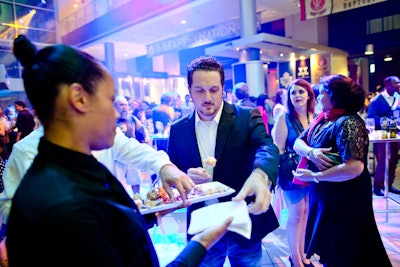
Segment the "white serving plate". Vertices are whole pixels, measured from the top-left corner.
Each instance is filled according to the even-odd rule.
[[[222,197],[229,195],[235,192],[235,190],[219,182],[208,182],[210,183],[199,184],[195,186],[201,190],[205,194],[201,195],[192,193],[196,191],[192,189],[191,193],[188,195],[188,199],[192,204],[204,201]],[[144,205],[140,210],[141,214],[153,213],[170,209],[176,208],[183,204],[183,201],[179,200],[174,202],[165,204],[161,204],[157,206],[151,208]],[[175,195],[179,195],[176,189],[173,188]]]

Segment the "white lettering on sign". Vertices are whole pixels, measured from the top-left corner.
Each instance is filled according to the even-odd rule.
[[[208,44],[218,41],[240,36],[240,20],[234,20],[229,22],[206,28],[199,31],[194,32],[182,35],[152,44],[147,46],[147,52],[148,56],[155,56],[161,54],[179,50],[184,49],[196,47],[201,45]]]

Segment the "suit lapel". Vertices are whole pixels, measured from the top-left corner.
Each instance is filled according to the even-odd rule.
[[[218,163],[219,158],[220,159],[229,134],[235,118],[235,107],[225,102],[224,103],[223,109],[218,127],[215,152],[215,157]]]
[[[188,125],[184,128],[188,129],[188,132],[182,135],[184,139],[185,144],[187,145],[188,151],[190,151],[191,152],[187,154],[191,156],[192,160],[195,165],[193,166],[202,166],[202,164],[200,154],[197,143],[196,135],[195,130],[195,110],[191,115],[187,117],[186,124]]]

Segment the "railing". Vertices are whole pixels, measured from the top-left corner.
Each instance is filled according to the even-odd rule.
[[[128,2],[134,0],[94,0],[89,2],[83,6],[79,8],[72,14],[67,17],[61,21],[61,37],[88,23],[100,17],[114,9],[115,9]]]

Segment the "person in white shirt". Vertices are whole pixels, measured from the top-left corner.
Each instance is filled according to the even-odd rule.
[[[159,175],[164,187],[169,190],[168,181],[179,179],[188,179],[186,174],[179,170],[176,166],[171,163],[167,154],[163,151],[158,151],[147,145],[139,142],[135,139],[126,137],[117,127],[117,133],[114,140],[114,145],[110,148],[92,152],[93,156],[100,162],[108,168],[113,173],[114,162],[118,162],[139,168],[146,171],[151,171]],[[42,126],[27,136],[19,142],[14,145],[13,150],[10,156],[3,176],[4,186],[4,191],[0,199],[0,209],[3,223],[7,222],[11,206],[11,201],[23,177],[33,161],[38,152],[37,148],[40,140],[44,133]]]

